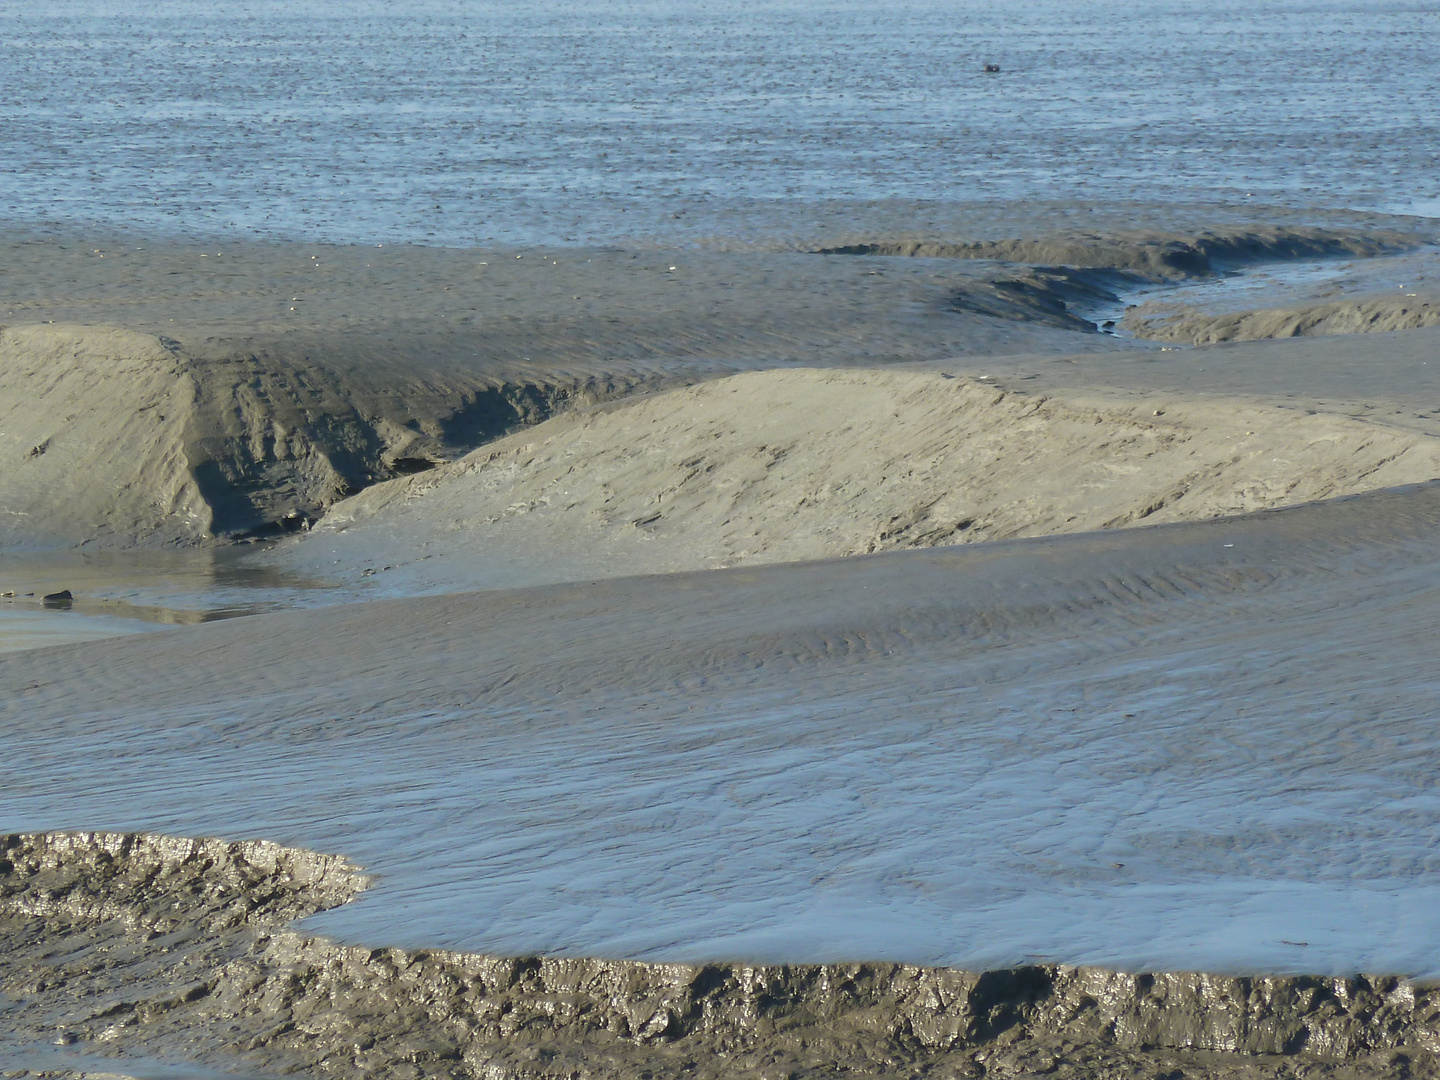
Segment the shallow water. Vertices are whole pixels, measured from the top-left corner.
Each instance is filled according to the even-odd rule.
[[[377,241],[558,243],[633,236],[758,238],[928,220],[949,205],[1026,201],[1267,204],[1433,213],[1440,195],[1434,147],[1439,144],[1440,40],[1433,8],[1395,0],[1272,3],[1090,0],[997,5],[979,0],[884,0],[880,3],[722,0],[704,6],[594,0],[361,2],[251,0],[218,8],[194,0],[80,0],[62,5],[0,4],[0,68],[6,72],[6,123],[0,133],[0,215],[12,222],[98,223],[140,230]]]
[[[253,549],[245,547],[202,550],[170,550],[95,552],[68,551],[0,552],[0,652],[41,647],[184,626],[287,608],[340,600],[336,587],[256,564]],[[70,592],[71,600],[46,602],[43,597],[63,592]]]
[[[91,1080],[278,1080],[278,1074],[257,1072],[249,1068],[221,1069],[190,1063],[167,1062],[143,1055],[127,1054],[122,1057],[101,1057],[85,1052],[83,1047],[50,1046],[23,1050],[7,1048],[3,1063],[8,1070],[28,1069],[41,1076],[60,1075],[68,1078],[76,1074]]]

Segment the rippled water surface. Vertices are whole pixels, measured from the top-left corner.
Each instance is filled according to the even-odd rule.
[[[87,0],[41,5],[1,1],[0,215],[14,221],[95,222],[149,229],[375,240],[550,242],[632,235],[728,236],[800,228],[819,205],[892,205],[955,205],[987,200],[1228,201],[1432,212],[1440,199],[1440,8],[1407,2],[1070,2],[717,0],[711,3],[441,0],[371,3]]]

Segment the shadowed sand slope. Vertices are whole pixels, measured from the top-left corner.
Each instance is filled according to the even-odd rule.
[[[630,390],[655,372],[623,365],[607,376],[468,366],[418,350],[332,336],[322,343],[268,340],[205,342],[103,327],[46,325],[0,329],[0,545],[123,547],[201,543],[298,527],[344,495],[413,467],[453,457],[514,427],[544,418],[574,400],[590,401]]]
[[[568,571],[576,577],[831,557],[876,551],[1211,518],[1440,477],[1440,440],[1426,433],[1347,416],[1217,397],[1078,393],[1039,394],[934,372],[798,370],[744,374],[634,401],[563,415],[426,474],[379,485],[336,505],[317,529],[279,557],[309,570],[354,573],[381,567],[408,586],[468,581],[477,586],[537,581]]]

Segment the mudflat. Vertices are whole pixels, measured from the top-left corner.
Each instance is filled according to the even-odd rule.
[[[9,237],[0,307],[0,540],[8,551],[115,560],[238,547],[257,580],[320,585],[301,608],[0,655],[5,847],[0,863],[4,1053],[30,1071],[179,1068],[425,1076],[807,1075],[1434,1076],[1440,1047],[1430,730],[1440,432],[1440,326],[1331,315],[1381,300],[1292,287],[1283,310],[1321,312],[1308,322],[1195,308],[1243,329],[1206,335],[1177,316],[1149,332],[1127,298],[1269,267],[1403,264],[1419,304],[1428,278],[1412,272],[1433,238],[1416,218],[909,236],[836,236],[800,247],[469,250]],[[97,581],[61,619],[123,595]],[[22,583],[0,582],[25,615],[47,614]]]

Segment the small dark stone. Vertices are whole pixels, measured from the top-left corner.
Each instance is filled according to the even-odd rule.
[[[70,590],[64,589],[54,593],[47,594],[42,597],[42,601],[46,607],[53,607],[68,608],[71,604],[73,600],[73,596]]]

